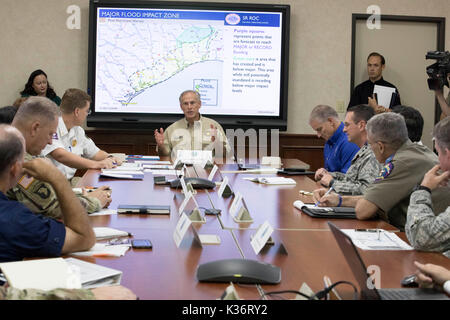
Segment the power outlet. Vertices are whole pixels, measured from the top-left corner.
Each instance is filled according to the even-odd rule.
[[[344,101],[337,101],[336,104],[336,111],[339,113],[344,113],[345,111],[345,106]]]

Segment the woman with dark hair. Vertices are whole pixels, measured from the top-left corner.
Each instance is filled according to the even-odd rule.
[[[20,92],[22,97],[35,96],[41,96],[46,97],[53,101],[59,106],[61,102],[61,97],[57,96],[55,92],[48,82],[46,73],[39,69],[34,71],[33,71],[29,77],[28,81],[25,85],[24,91]]]

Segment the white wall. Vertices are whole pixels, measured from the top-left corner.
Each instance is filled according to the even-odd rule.
[[[230,0],[226,2],[271,3],[291,4],[291,25],[289,91],[288,133],[313,133],[307,122],[310,111],[318,104],[328,104],[335,107],[337,101],[344,101],[346,106],[349,102],[351,62],[351,13],[365,13],[369,5],[378,5],[381,9],[381,14],[421,16],[450,17],[450,1],[446,0],[313,0],[264,1],[260,0]],[[67,87],[87,88],[88,39],[88,0],[1,0],[0,20],[2,24],[0,59],[0,106],[9,105],[18,97],[29,75],[33,70],[41,68],[48,74],[50,82],[60,97]],[[81,9],[81,28],[77,30],[70,30],[65,26],[69,15],[66,11],[69,5],[78,5]],[[450,48],[450,28],[447,20],[446,31],[446,49]],[[407,99],[406,93],[402,91],[402,99]]]

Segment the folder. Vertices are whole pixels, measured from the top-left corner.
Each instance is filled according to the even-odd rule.
[[[73,258],[51,258],[49,259],[42,259],[2,263],[0,266],[10,286],[20,290],[29,289],[37,289],[46,291],[60,288],[67,289],[77,289],[82,288],[86,289],[109,285],[117,285],[121,283],[122,271],[117,270]]]
[[[120,285],[121,280],[122,276],[122,271],[106,267],[100,265],[87,262],[79,259],[73,258],[66,258],[65,261],[70,265],[72,269],[79,270],[82,288],[88,289],[105,286],[116,285]]]
[[[317,207],[314,205],[305,205],[302,201],[298,200],[294,202],[294,206],[298,209],[312,217],[321,218],[337,218],[356,219],[355,208],[349,207]]]
[[[170,214],[170,205],[119,205],[117,211],[118,213],[127,214],[162,214],[162,215],[166,214]]]
[[[130,171],[129,172],[121,171],[108,171],[102,170],[101,174],[100,172],[100,177],[103,178],[109,178],[124,179],[139,180],[143,180],[144,178],[144,173],[139,171],[134,172]]]

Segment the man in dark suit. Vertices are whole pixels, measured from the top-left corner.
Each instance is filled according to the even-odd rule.
[[[348,107],[349,108],[356,105],[362,104],[366,104],[370,105],[374,109],[376,113],[384,112],[386,108],[379,106],[373,94],[374,89],[375,85],[376,85],[394,88],[396,89],[396,94],[393,101],[392,106],[400,105],[401,103],[399,94],[397,88],[392,84],[384,80],[382,76],[382,73],[385,68],[385,59],[380,53],[372,52],[367,59],[367,68],[369,79],[355,87],[355,88],[349,102]]]

